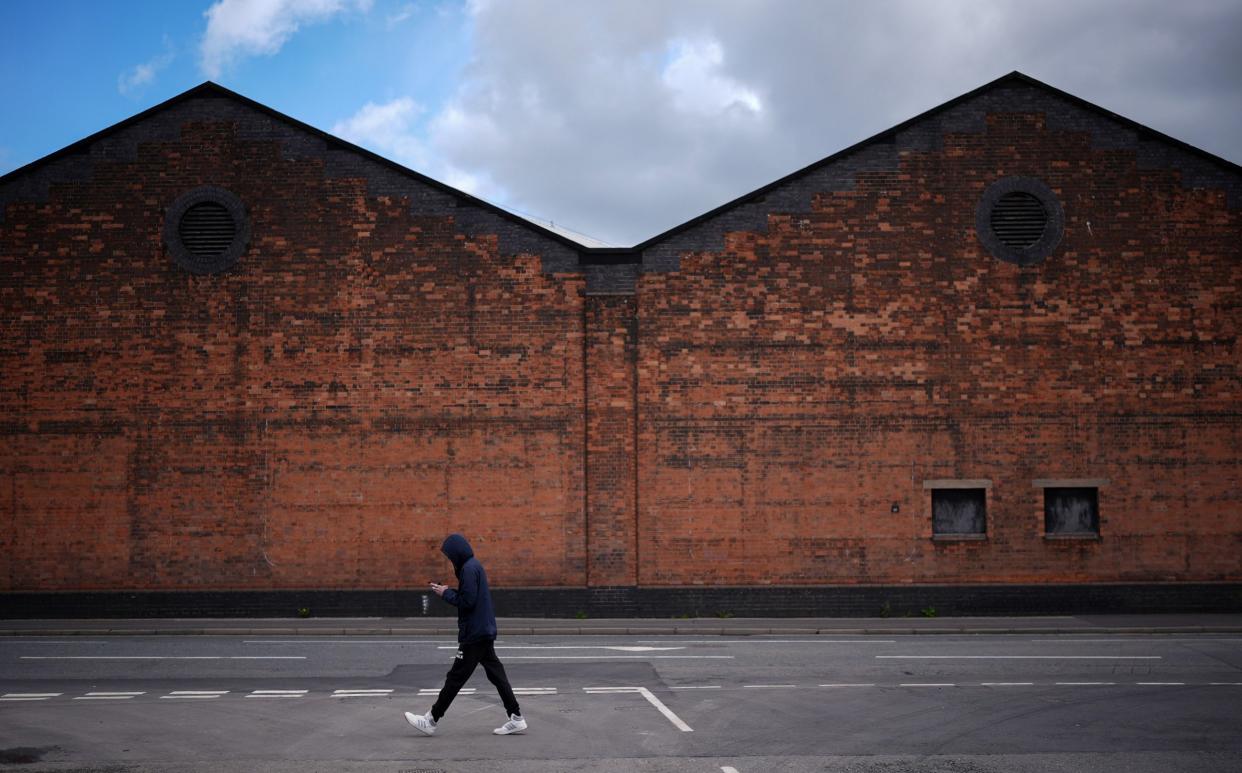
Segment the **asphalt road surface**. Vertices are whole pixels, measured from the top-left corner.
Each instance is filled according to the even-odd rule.
[[[498,697],[480,668],[431,738],[408,727],[401,712],[428,710],[456,651],[454,641],[438,637],[243,637],[221,636],[15,637],[0,641],[0,769],[31,771],[381,771],[388,773],[697,771],[704,773],[983,771],[1125,771],[1242,771],[1242,636],[1174,635],[774,636],[746,637],[502,637],[497,645],[530,726],[525,735],[501,737],[490,732],[505,721]]]

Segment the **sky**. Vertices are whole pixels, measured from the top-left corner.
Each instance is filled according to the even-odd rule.
[[[618,247],[635,244],[1016,69],[1037,79],[1237,164],[1242,157],[1242,0],[706,0],[2,0],[0,18],[0,175],[12,171],[208,80],[518,214]]]

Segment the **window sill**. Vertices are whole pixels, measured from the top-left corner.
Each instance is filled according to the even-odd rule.
[[[979,541],[987,541],[988,537],[986,534],[939,534],[932,536],[932,540],[936,542]]]
[[[1075,541],[1101,541],[1101,536],[1097,533],[1066,533],[1064,534],[1047,534],[1043,535],[1044,539],[1050,541],[1062,541],[1066,540]]]

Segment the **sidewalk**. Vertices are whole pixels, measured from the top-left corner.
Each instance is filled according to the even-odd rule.
[[[601,619],[500,618],[497,623],[501,636],[538,635],[574,636],[579,635],[685,635],[714,636],[787,635],[794,636],[843,635],[1046,634],[1153,634],[1242,633],[1242,613],[1206,613],[1202,614],[1129,614],[1041,617],[875,618],[777,618]],[[180,635],[309,636],[431,636],[456,637],[456,619],[440,616],[413,618],[270,618],[38,620],[0,620],[0,637],[23,636]]]

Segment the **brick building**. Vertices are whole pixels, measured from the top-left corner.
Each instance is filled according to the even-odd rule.
[[[1242,299],[1242,168],[1015,72],[629,249],[586,247],[209,83],[0,178],[0,546],[0,614],[94,614],[386,613],[417,614],[418,589],[446,572],[437,546],[448,531],[468,533],[489,569],[501,614],[900,614],[933,605],[943,612],[1242,609],[1242,478],[1238,340]]]

